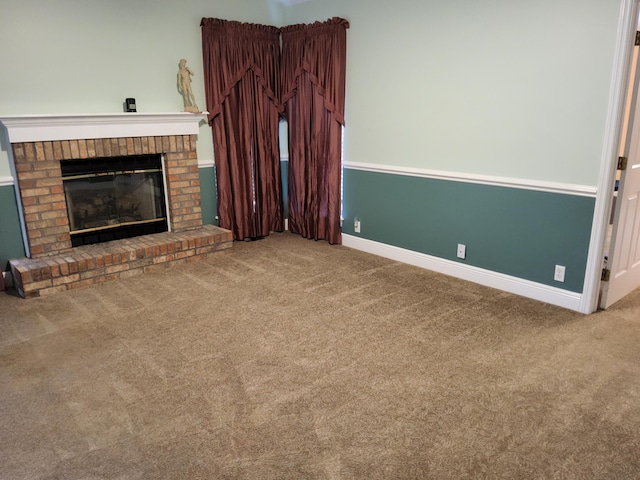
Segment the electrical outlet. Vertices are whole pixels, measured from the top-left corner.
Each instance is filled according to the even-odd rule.
[[[354,218],[354,232],[356,233],[360,233],[361,231],[361,224],[360,220],[356,218],[355,220]]]
[[[457,249],[457,257],[461,259],[465,259],[466,257],[466,245],[462,244],[458,244]]]
[[[560,265],[556,265],[555,267],[554,276],[554,280],[560,282],[564,282],[565,276],[565,266]]]

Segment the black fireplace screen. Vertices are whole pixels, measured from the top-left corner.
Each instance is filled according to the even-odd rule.
[[[161,157],[157,155],[134,156],[80,160],[61,161],[63,181],[70,227],[72,245],[77,246],[167,231],[167,223]]]

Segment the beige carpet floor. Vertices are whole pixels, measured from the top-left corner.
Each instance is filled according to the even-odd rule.
[[[31,300],[0,294],[0,477],[4,479],[462,479],[640,479],[640,290],[607,311],[587,316],[345,248],[307,240],[288,234],[275,234],[259,242],[236,243],[230,252],[168,270]]]

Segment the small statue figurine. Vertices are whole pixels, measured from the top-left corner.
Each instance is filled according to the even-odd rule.
[[[177,75],[178,91],[182,94],[184,102],[184,111],[187,112],[198,113],[199,111],[195,101],[195,98],[192,92],[191,83],[191,76],[194,75],[190,68],[186,66],[187,59],[181,59],[179,63],[179,70]]]

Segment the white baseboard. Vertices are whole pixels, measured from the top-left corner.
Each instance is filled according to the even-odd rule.
[[[573,292],[476,267],[393,246],[346,234],[342,234],[342,242],[344,246],[423,268],[486,286],[576,311],[580,312],[582,294]]]

